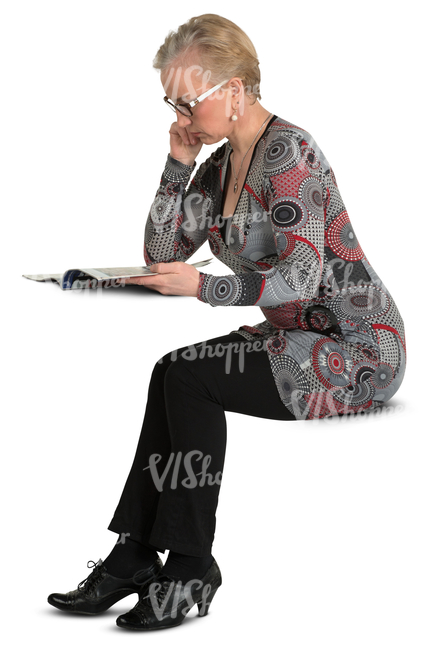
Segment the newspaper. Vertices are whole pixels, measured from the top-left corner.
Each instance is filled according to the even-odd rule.
[[[92,268],[71,269],[61,274],[34,274],[36,275],[22,274],[25,278],[39,282],[50,281],[58,283],[63,290],[71,289],[87,289],[101,287],[114,286],[118,286],[117,280],[123,280],[127,278],[154,275],[158,274],[155,272],[151,272],[148,266],[142,266],[138,267],[122,267]],[[209,264],[213,258],[191,264],[197,268]]]

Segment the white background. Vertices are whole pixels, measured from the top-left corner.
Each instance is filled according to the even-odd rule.
[[[3,629],[13,636],[12,647],[41,640],[49,648],[137,646],[222,648],[248,643],[314,650],[335,647],[344,650],[442,648],[442,446],[439,419],[441,360],[439,336],[441,221],[441,131],[439,21],[432,2],[334,2],[243,4],[238,2],[56,1],[8,1],[1,4],[0,24],[1,86],[1,200],[3,301],[2,334],[3,400],[2,509]],[[49,592],[71,590],[88,575],[87,560],[107,557],[117,537],[107,530],[133,457],[140,430],[152,366],[160,356],[177,347],[221,335],[264,319],[258,307],[214,308],[188,297],[168,297],[136,287],[98,292],[68,292],[24,279],[21,274],[60,272],[73,267],[141,265],[144,225],[168,152],[171,114],[162,102],[163,90],[151,60],[167,34],[194,15],[210,11],[221,14],[242,26],[257,48],[262,74],[262,106],[312,133],[332,165],[351,220],[367,257],[392,294],[406,322],[408,365],[405,379],[389,410],[378,419],[368,415],[356,421],[278,422],[228,413],[228,447],[213,552],[220,565],[224,581],[206,618],[197,620],[194,608],[182,626],[147,638],[118,629],[113,620],[135,604],[136,596],[121,602],[101,617],[73,617],[52,609],[45,601]],[[231,271],[214,261],[209,272],[220,275]],[[212,256],[206,243],[191,261]],[[213,148],[203,147],[197,162],[202,162]]]

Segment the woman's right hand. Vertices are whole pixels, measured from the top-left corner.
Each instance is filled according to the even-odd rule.
[[[194,135],[190,132],[189,127],[180,127],[176,121],[171,126],[169,133],[170,133],[170,155],[175,159],[187,165],[193,165],[195,160],[203,145],[199,137]]]

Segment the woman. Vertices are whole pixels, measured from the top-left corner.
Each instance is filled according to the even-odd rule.
[[[220,570],[211,553],[226,442],[225,410],[278,420],[310,419],[369,410],[389,400],[398,389],[404,376],[406,356],[403,321],[392,298],[366,258],[351,225],[332,170],[321,149],[307,132],[260,105],[258,55],[246,34],[231,21],[213,14],[206,14],[191,19],[168,36],[156,55],[154,67],[160,70],[166,102],[177,115],[170,129],[170,151],[146,225],[144,249],[146,263],[157,275],[134,280],[165,295],[191,295],[212,306],[259,305],[266,320],[253,326],[244,325],[229,334],[173,351],[156,362],[151,378],[144,421],[134,461],[109,529],[120,535],[110,555],[71,593],[49,595],[49,603],[63,610],[97,615],[128,594],[137,592],[141,598],[133,609],[116,620],[125,629],[148,630],[180,625],[192,605],[198,604],[199,614],[204,616],[221,582]],[[207,239],[213,253],[235,273],[217,277],[200,271],[186,262]],[[203,146],[226,139],[224,143],[200,166],[190,184],[196,157]],[[170,552],[164,567],[157,555],[167,548]]]

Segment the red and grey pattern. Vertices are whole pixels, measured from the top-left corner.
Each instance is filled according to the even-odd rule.
[[[320,148],[308,132],[274,115],[255,146],[244,186],[240,194],[227,241],[223,235],[221,208],[231,145],[227,140],[199,167],[189,184],[195,166],[184,165],[169,156],[146,224],[144,249],[145,263],[187,261],[207,240],[213,254],[234,273],[218,277],[201,271],[197,299],[212,306],[259,306],[266,320],[253,326],[243,325],[236,331],[248,340],[265,339],[271,369],[281,400],[296,419],[320,418],[336,413],[345,413],[371,409],[389,400],[399,388],[405,372],[406,352],[403,320],[392,297],[366,258],[351,223],[339,191],[334,173]]]

